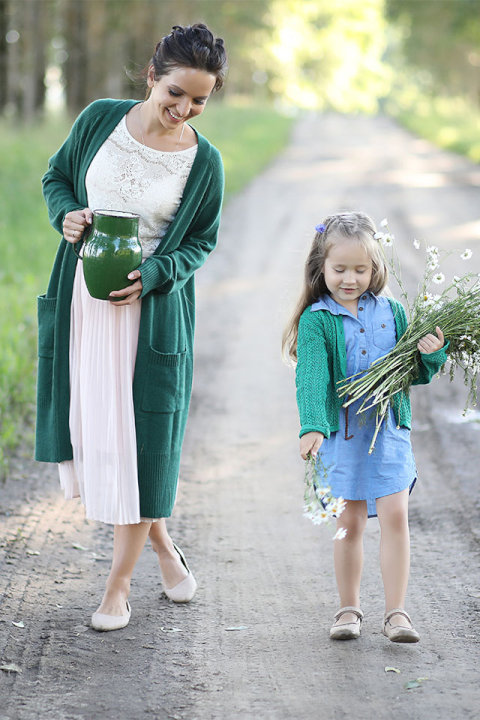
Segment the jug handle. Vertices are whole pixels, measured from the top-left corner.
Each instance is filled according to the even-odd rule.
[[[87,228],[86,228],[81,238],[77,242],[72,244],[72,247],[78,259],[79,259],[83,261],[83,257],[80,254],[78,248],[77,250],[77,245],[80,243],[85,243],[88,239],[93,229],[93,225],[91,225]]]

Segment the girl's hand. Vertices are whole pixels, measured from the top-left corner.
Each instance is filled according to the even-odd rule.
[[[89,208],[85,208],[81,210],[72,211],[66,214],[63,223],[63,236],[65,240],[73,244],[81,240],[86,227],[92,223],[93,213]]]
[[[304,434],[300,439],[300,453],[302,457],[305,461],[310,453],[315,458],[319,450],[324,439],[323,433],[315,431]]]
[[[125,305],[134,303],[140,296],[143,289],[143,285],[141,279],[141,274],[139,270],[134,270],[128,274],[128,279],[135,280],[137,281],[123,289],[111,292],[109,298],[112,303],[116,305]],[[123,300],[115,300],[115,297],[119,297]]]
[[[424,354],[429,354],[437,351],[444,346],[444,336],[440,328],[437,325],[436,330],[436,335],[428,334],[422,338],[420,340],[417,345],[419,351]]]

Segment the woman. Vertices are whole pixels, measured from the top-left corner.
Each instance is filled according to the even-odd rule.
[[[194,320],[194,274],[216,245],[223,191],[223,169],[219,152],[186,122],[203,111],[210,95],[222,86],[226,70],[226,56],[222,39],[216,39],[204,24],[175,28],[157,44],[146,74],[148,92],[146,101],[98,100],[81,112],[64,144],[51,159],[42,185],[51,223],[62,235],[47,292],[39,298],[39,366],[38,370],[36,460],[59,463],[60,480],[67,498],[81,496],[88,518],[114,524],[113,559],[104,597],[91,622],[95,630],[115,630],[127,625],[130,617],[129,592],[132,572],[148,536],[158,556],[165,593],[175,602],[189,602],[197,585],[183,555],[168,535],[165,519],[171,515],[175,499],[181,449],[188,410],[192,379]],[[81,240],[96,208],[139,213],[139,232],[144,262],[127,277],[124,289],[111,293],[109,302],[90,298],[72,245]]]

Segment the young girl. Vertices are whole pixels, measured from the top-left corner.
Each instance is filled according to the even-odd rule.
[[[345,509],[336,525],[347,530],[346,537],[334,543],[334,561],[340,606],[329,634],[332,639],[345,640],[359,637],[363,614],[358,604],[363,560],[363,534],[368,516],[378,515],[381,529],[380,558],[385,597],[384,633],[392,642],[417,642],[419,638],[404,607],[409,571],[408,495],[416,480],[416,469],[410,441],[411,415],[409,398],[400,392],[395,398],[388,421],[380,431],[373,454],[367,454],[374,429],[373,415],[369,413],[356,414],[358,404],[344,409],[336,391],[337,383],[356,373],[367,370],[374,361],[391,350],[407,327],[405,311],[400,303],[381,294],[386,285],[388,272],[376,236],[373,221],[364,213],[352,212],[329,216],[318,226],[305,268],[305,286],[295,313],[285,333],[284,345],[296,363],[297,401],[301,423],[300,454],[305,460],[309,454],[320,459],[323,466],[328,469],[328,479],[333,495],[347,500]],[[427,383],[446,361],[446,347],[441,329],[436,327],[436,335],[428,334],[418,344],[422,364],[416,384]]]

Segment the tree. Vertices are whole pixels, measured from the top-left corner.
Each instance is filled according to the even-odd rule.
[[[8,4],[7,0],[0,0],[0,113],[2,113],[6,108],[8,96],[8,50],[7,37],[8,27],[7,8]]]
[[[375,111],[377,107],[377,97],[385,92],[389,85],[388,71],[382,61],[386,40],[385,25],[383,15],[383,0],[343,0],[337,3],[330,0],[274,0],[269,12],[272,31],[256,54],[263,57],[262,64],[268,75],[269,85],[274,95],[282,97],[294,105],[317,108],[325,107],[343,111],[358,110]]]
[[[413,68],[421,72],[418,79],[425,87],[444,94],[458,94],[467,96],[476,103],[480,103],[480,0],[442,0],[442,2],[420,2],[416,0],[387,0],[386,11],[388,19],[397,25],[400,30],[402,39],[402,48],[406,62]]]

